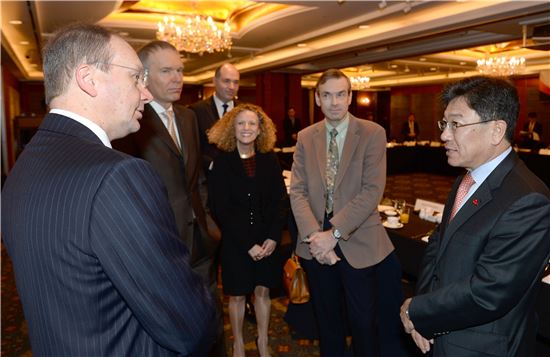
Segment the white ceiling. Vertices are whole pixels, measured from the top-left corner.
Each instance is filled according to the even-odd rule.
[[[205,8],[242,23],[232,32],[233,46],[229,54],[184,54],[186,83],[210,83],[214,68],[224,61],[232,61],[245,76],[268,70],[303,74],[305,84],[315,80],[315,74],[328,68],[345,68],[350,73],[364,73],[370,76],[372,88],[404,84],[413,84],[439,81],[456,76],[468,75],[474,73],[476,60],[485,57],[485,52],[494,51],[525,56],[527,60],[526,74],[536,73],[543,69],[550,69],[550,51],[532,50],[523,47],[533,45],[532,36],[533,26],[550,25],[550,3],[546,1],[428,1],[387,1],[387,7],[380,8],[381,1],[269,1],[263,2],[237,1],[228,2],[220,1],[169,2],[163,1],[2,1],[2,63],[7,63],[6,55],[10,57],[24,80],[42,79],[40,48],[58,27],[74,21],[96,22],[124,35],[135,49],[155,38],[157,21],[168,13],[184,13],[190,9],[201,10]],[[265,9],[262,14],[241,22],[244,13],[252,13],[251,9]],[[23,21],[23,25],[13,25],[8,22],[15,19]],[[499,48],[487,46],[496,43],[504,43]],[[306,47],[297,47],[297,43],[305,43]],[[369,26],[360,30],[359,25]],[[158,6],[152,11],[150,5]]]

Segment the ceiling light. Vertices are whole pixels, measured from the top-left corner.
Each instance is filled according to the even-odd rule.
[[[407,64],[404,70],[404,72],[409,73],[410,71],[409,67],[408,66]]]
[[[302,47],[307,47],[307,44],[305,43],[301,43],[297,44],[297,47],[304,48]]]
[[[29,41],[20,41],[19,44],[22,45],[29,45]]]
[[[387,7],[387,2],[384,0],[382,0],[378,5],[379,9],[383,9]]]
[[[458,63],[461,65],[466,65],[466,62],[462,61]]]
[[[435,71],[438,69],[435,67],[430,67],[430,71]]]
[[[353,90],[361,90],[365,89],[370,87],[369,86],[370,78],[366,76],[350,76],[350,80],[352,87]]]
[[[519,73],[525,68],[525,57],[513,57],[509,58],[505,56],[501,56],[489,57],[489,56],[484,59],[477,60],[477,68],[480,73],[488,75],[501,76],[508,76]]]
[[[20,20],[11,20],[10,19],[9,24],[16,25],[20,25],[24,23]]]
[[[360,24],[359,29],[366,29],[370,28],[370,25],[361,25]]]
[[[232,40],[230,34],[230,25],[227,20],[223,25],[215,22],[210,16],[198,15],[187,15],[182,16],[183,22],[177,25],[173,16],[164,18],[164,22],[158,22],[157,39],[169,42],[176,47],[178,51],[182,51],[202,54],[205,52],[211,53],[224,51],[230,49],[232,45]]]
[[[419,61],[425,62],[426,60],[426,58],[422,57],[418,59],[420,60]]]
[[[395,69],[396,68],[399,66],[395,64],[391,64],[390,67]]]

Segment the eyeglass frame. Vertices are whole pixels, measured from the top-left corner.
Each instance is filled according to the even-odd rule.
[[[441,120],[437,121],[438,127],[442,133],[447,128],[452,131],[450,132],[454,132],[459,128],[474,125],[483,123],[487,123],[492,121],[496,121],[498,119],[491,119],[489,120],[481,121],[473,123],[463,124],[458,123],[454,121],[449,122],[445,120]]]
[[[110,65],[122,68],[128,69],[134,71],[138,73],[138,76],[137,80],[139,84],[140,84],[145,88],[147,87],[148,83],[148,77],[149,73],[148,69],[144,68],[143,70],[139,70],[139,69],[127,66],[116,64],[114,63],[96,62],[93,64],[99,64]]]

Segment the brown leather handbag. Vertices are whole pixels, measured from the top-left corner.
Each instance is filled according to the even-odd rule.
[[[284,266],[283,280],[284,286],[290,301],[295,304],[302,304],[308,302],[310,298],[309,286],[308,286],[306,274],[300,264],[297,256],[294,253],[286,262]]]

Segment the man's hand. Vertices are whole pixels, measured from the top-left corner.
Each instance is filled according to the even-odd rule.
[[[321,264],[328,265],[333,265],[337,262],[341,260],[336,254],[333,249],[326,254],[315,259]]]
[[[401,310],[400,314],[401,320],[406,332],[411,335],[414,341],[417,346],[423,353],[427,353],[430,349],[430,345],[434,343],[434,339],[428,340],[421,335],[415,330],[414,325],[410,319],[408,312],[409,307],[412,300],[411,298],[407,298],[401,306]]]
[[[316,232],[310,235],[308,239],[304,241],[309,243],[309,249],[312,256],[318,260],[335,248],[337,241],[333,236],[331,230],[320,232]]]
[[[411,298],[407,298],[404,302],[401,307],[400,312],[400,317],[406,333],[411,334],[414,329],[414,325],[410,319],[408,313],[409,306],[411,302]]]

